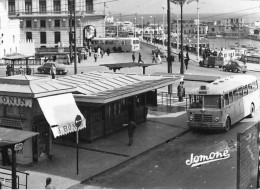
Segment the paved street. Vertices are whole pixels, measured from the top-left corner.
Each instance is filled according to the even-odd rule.
[[[156,188],[161,189],[194,189],[236,189],[237,165],[237,150],[237,133],[246,130],[248,126],[249,126],[260,120],[260,113],[259,111],[254,119],[246,118],[234,126],[228,133],[218,132],[206,132],[204,131],[190,132],[172,141],[165,143],[134,160],[128,162],[107,172],[88,180],[81,184],[73,187],[74,188],[86,188],[131,189],[152,189]],[[231,157],[225,160],[222,160],[195,167],[191,167],[190,165],[186,165],[186,160],[190,159],[191,154],[198,155],[209,155],[211,152],[222,151],[227,149]]]

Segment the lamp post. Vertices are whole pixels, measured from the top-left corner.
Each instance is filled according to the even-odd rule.
[[[165,41],[164,36],[164,12],[165,6],[162,6],[163,12],[163,33],[162,31],[163,39],[163,47],[165,50],[164,39]]]
[[[149,30],[150,36],[150,42],[152,45],[152,35],[151,30]],[[150,16],[150,25],[151,27],[152,17],[152,16]]]
[[[200,24],[199,19],[199,0],[190,0],[186,3],[188,4],[194,1],[197,1],[197,59],[199,62],[199,30],[200,32],[199,27],[199,22]]]
[[[175,4],[179,4],[181,8],[181,48],[183,54],[183,6],[185,2],[190,3],[196,0],[171,0],[171,2],[173,2]],[[181,63],[180,70],[180,74],[184,74],[184,69],[183,56],[181,56]]]
[[[154,28],[153,32],[154,36],[153,34],[154,42],[155,45],[155,16],[154,19],[154,24],[153,28]]]
[[[142,41],[143,39],[143,35],[144,37],[143,32],[144,34],[143,22],[144,22],[143,17],[141,17],[142,21]]]
[[[168,38],[167,43],[168,41],[167,46],[167,57],[168,57],[167,61],[167,65],[168,73],[172,73],[172,65],[170,57],[171,57],[171,18],[170,20],[171,16],[170,5],[170,0],[167,0],[167,32]],[[172,94],[172,85],[169,85],[168,88],[168,93],[171,94]]]

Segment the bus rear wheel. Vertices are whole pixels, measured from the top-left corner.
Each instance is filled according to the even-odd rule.
[[[255,116],[255,109],[254,104],[251,104],[250,112],[249,117],[252,118]]]
[[[225,122],[224,131],[227,132],[230,130],[231,126],[231,122],[229,117],[228,116]]]

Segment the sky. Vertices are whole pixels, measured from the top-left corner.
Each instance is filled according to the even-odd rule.
[[[138,14],[159,14],[163,13],[163,9],[167,13],[167,0],[110,0],[95,0],[96,2],[105,1],[107,6],[106,10],[113,15],[122,13],[122,15],[133,14],[137,13]],[[200,13],[227,13],[234,12],[247,13],[252,13],[259,14],[260,18],[260,0],[199,0],[199,9]],[[197,2],[195,1],[189,4],[185,4],[183,7],[183,13],[197,13]],[[171,10],[177,14],[181,13],[180,12],[180,6],[174,5],[176,4],[171,3]],[[162,7],[165,6],[165,9]]]

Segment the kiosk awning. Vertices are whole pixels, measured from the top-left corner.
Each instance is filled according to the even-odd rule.
[[[5,146],[17,144],[22,142],[36,135],[38,135],[38,133],[29,131],[13,129],[8,128],[4,128],[0,127],[0,147],[4,147]]]
[[[75,102],[73,95],[70,93],[66,94],[59,95],[39,98],[38,97],[38,101],[41,108],[45,117],[49,124],[52,130],[53,134],[55,138],[59,136],[65,135],[69,133],[77,131],[77,129],[75,125],[75,119],[77,115],[80,115],[82,119],[82,123],[78,130],[80,130],[84,128],[86,128],[86,121],[85,119],[79,110]]]

